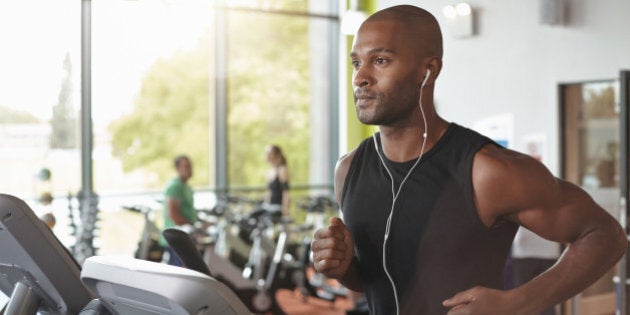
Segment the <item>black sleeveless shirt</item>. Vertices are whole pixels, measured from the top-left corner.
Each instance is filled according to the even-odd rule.
[[[503,289],[503,268],[518,225],[503,220],[488,229],[479,218],[475,204],[472,180],[472,164],[475,153],[483,146],[494,141],[471,130],[452,123],[444,134],[431,150],[426,152],[404,185],[396,202],[386,251],[388,271],[392,276],[397,289],[400,306],[400,314],[415,314],[432,315],[445,314],[449,310],[442,306],[442,302],[456,293],[477,286]],[[354,239],[359,268],[371,314],[395,314],[395,303],[393,289],[383,269],[383,244],[385,228],[392,202],[391,181],[377,154],[372,138],[368,138],[359,145],[349,168],[342,194],[342,208],[344,220]],[[416,160],[396,164],[383,156],[393,176],[396,189]]]
[[[269,204],[282,205],[283,195],[286,190],[288,190],[289,186],[288,182],[281,182],[278,175],[276,175],[276,176],[273,180],[268,183],[268,188],[270,192],[270,197]]]

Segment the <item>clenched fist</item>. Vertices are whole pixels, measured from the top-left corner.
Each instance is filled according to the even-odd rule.
[[[337,217],[330,218],[330,226],[318,229],[314,234],[314,239],[311,244],[311,248],[313,253],[313,258],[315,270],[330,278],[338,279],[342,279],[348,270],[353,258],[354,250],[354,244],[350,232],[341,219]]]

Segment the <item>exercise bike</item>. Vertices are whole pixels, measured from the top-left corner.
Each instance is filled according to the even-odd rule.
[[[311,248],[311,237],[315,230],[321,227],[325,226],[324,217],[327,212],[333,212],[338,210],[337,204],[330,196],[320,195],[321,196],[306,197],[298,202],[298,207],[307,213],[305,221],[313,227],[306,236],[305,235],[299,260],[305,276],[298,286],[298,287],[304,298],[312,297],[331,302],[335,301],[337,297],[347,297],[349,291],[342,284],[331,284],[325,276],[316,272],[313,267]]]
[[[225,217],[221,222],[228,222],[216,230],[218,235],[228,233],[233,224],[242,226],[244,220],[255,226],[249,234],[252,239],[252,247],[244,269],[216,250],[226,238],[221,236],[209,237],[212,241],[205,243],[195,242],[190,233],[177,229],[166,229],[163,234],[172,250],[176,253],[187,267],[191,268],[191,262],[186,260],[191,255],[191,251],[199,254],[200,260],[192,264],[196,265],[203,264],[208,268],[208,274],[228,286],[253,313],[261,313],[270,312],[274,314],[285,314],[275,297],[278,289],[294,290],[296,286],[295,279],[300,277],[302,271],[297,261],[286,257],[287,239],[288,234],[291,229],[289,220],[282,220],[274,214],[263,211],[256,211],[248,216],[236,219],[231,215],[229,210],[224,210],[220,216]],[[269,240],[267,231],[277,225],[281,226],[275,242]],[[273,250],[269,251],[264,248],[263,243],[273,245]]]
[[[137,249],[134,254],[134,258],[157,262],[161,262],[163,254],[165,250],[164,247],[159,244],[160,230],[154,223],[154,211],[151,207],[136,205],[131,206],[123,206],[123,209],[136,213],[138,213],[142,215],[144,219],[143,227]]]

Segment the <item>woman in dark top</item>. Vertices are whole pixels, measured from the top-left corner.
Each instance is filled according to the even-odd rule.
[[[267,160],[271,167],[267,173],[266,179],[268,184],[265,201],[266,208],[271,211],[281,211],[282,216],[289,216],[289,210],[288,206],[289,202],[289,176],[287,166],[286,159],[280,147],[276,145],[268,145],[266,148],[266,154]]]

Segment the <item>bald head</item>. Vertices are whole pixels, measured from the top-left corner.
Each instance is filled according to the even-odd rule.
[[[439,24],[433,15],[427,11],[418,7],[410,5],[398,5],[381,10],[370,16],[364,23],[379,22],[387,21],[388,22],[394,22],[400,24],[404,34],[400,34],[408,39],[408,43],[414,47],[418,51],[423,53],[427,56],[442,58],[443,52],[442,36]]]

